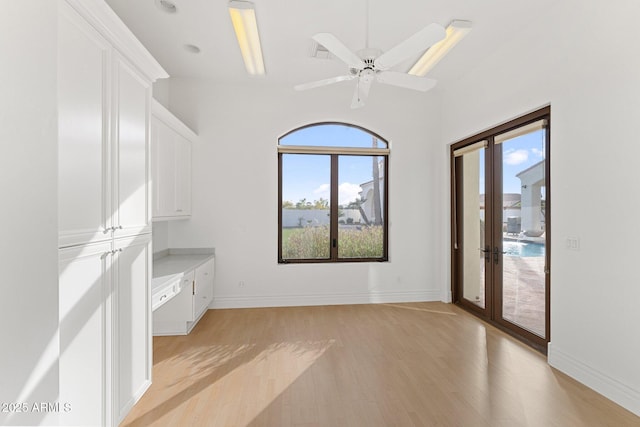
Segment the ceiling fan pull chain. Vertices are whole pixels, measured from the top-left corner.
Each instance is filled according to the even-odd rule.
[[[365,48],[368,49],[369,47],[369,20],[370,16],[369,15],[369,0],[365,0]]]

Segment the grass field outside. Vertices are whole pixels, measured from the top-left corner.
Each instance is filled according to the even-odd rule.
[[[324,259],[330,257],[330,235],[328,226],[289,228],[282,229],[282,258],[287,259]],[[338,258],[380,258],[383,254],[383,226],[349,226],[339,228],[338,239]]]

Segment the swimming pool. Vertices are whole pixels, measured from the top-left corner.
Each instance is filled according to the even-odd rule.
[[[503,250],[506,256],[533,257],[541,257],[545,255],[545,245],[540,243],[527,242],[509,241],[503,241]]]

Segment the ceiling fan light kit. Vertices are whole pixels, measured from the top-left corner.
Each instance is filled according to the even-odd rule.
[[[435,23],[427,26],[386,52],[367,47],[357,52],[353,52],[331,33],[318,33],[312,37],[315,42],[321,45],[331,54],[345,63],[348,67],[348,73],[345,75],[297,85],[293,89],[304,90],[320,87],[347,80],[357,79],[355,90],[350,108],[359,108],[364,106],[371,86],[374,81],[385,84],[420,91],[428,91],[436,85],[436,81],[413,73],[406,73],[390,70],[407,58],[425,51],[431,51],[430,47],[444,43],[446,48],[438,49],[443,51],[439,58],[447,52],[461,37],[458,32],[453,31],[453,42],[447,42],[449,31]],[[470,23],[466,21],[453,21],[451,26],[455,23],[462,23],[461,27],[470,29]]]
[[[177,12],[177,8],[174,3],[168,0],[155,0],[155,3],[158,8],[163,11],[167,13],[173,14]]]
[[[228,5],[231,20],[238,42],[243,60],[247,71],[250,75],[257,76],[263,76],[266,74],[263,58],[254,5],[252,2],[236,0],[231,0]]]
[[[425,76],[455,45],[471,31],[472,25],[471,21],[459,20],[454,20],[446,27],[446,38],[431,46],[411,68],[407,74],[418,76]]]

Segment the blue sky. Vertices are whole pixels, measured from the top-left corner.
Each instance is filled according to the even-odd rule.
[[[544,132],[542,129],[519,137],[508,140],[502,143],[503,155],[503,193],[521,193],[521,181],[515,176],[520,172],[543,160],[545,155]],[[481,178],[480,183],[481,193],[484,193],[484,164],[481,162]]]
[[[311,202],[320,198],[329,199],[330,167],[330,157],[326,155],[283,155],[283,201],[290,201],[295,203],[304,198]],[[356,147],[372,147],[372,136],[358,128],[341,125],[325,125],[308,127],[288,135],[280,140],[281,145],[343,146]],[[340,156],[338,176],[339,186],[339,204],[347,204],[356,199],[361,188],[359,184],[372,180],[372,156]],[[379,147],[387,147],[383,141],[379,141]]]
[[[295,203],[304,198],[311,202],[320,198],[329,199],[330,159],[329,155],[283,155],[283,200]],[[503,193],[520,193],[520,181],[515,175],[544,159],[544,131],[537,131],[503,142]],[[334,124],[321,126],[312,126],[293,132],[280,140],[280,144],[285,145],[341,146],[372,147],[371,135],[357,128]],[[372,180],[372,164],[371,157],[351,156],[341,156],[339,168],[339,204],[346,204],[356,199],[360,190],[359,184]],[[480,186],[484,188],[484,177],[482,172]],[[385,147],[384,142],[380,141],[378,146]]]
[[[320,146],[336,146],[359,147],[372,147],[372,136],[356,127],[339,124],[327,124],[325,125],[310,126],[293,132],[280,139],[280,145],[297,145]],[[379,140],[379,147],[387,147],[383,140]]]

